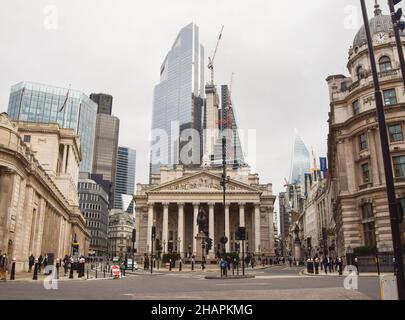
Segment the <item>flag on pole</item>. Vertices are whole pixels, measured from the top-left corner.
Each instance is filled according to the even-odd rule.
[[[63,104],[59,111],[60,112],[64,111],[62,110],[66,107],[69,97],[70,90],[70,86],[69,84],[69,88],[68,90]]]

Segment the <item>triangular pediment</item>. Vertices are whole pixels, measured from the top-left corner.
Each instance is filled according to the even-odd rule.
[[[207,171],[202,171],[197,173],[168,182],[155,187],[149,190],[148,193],[163,192],[167,191],[168,192],[178,191],[179,192],[217,192],[219,193],[223,191],[221,184],[221,176],[211,173]],[[227,192],[239,192],[262,193],[259,189],[244,183],[231,179],[227,185]]]

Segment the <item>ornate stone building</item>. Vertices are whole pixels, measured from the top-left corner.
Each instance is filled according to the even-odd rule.
[[[79,140],[72,129],[62,129],[56,124],[42,124],[22,122],[11,123],[6,113],[1,113],[0,118],[0,251],[7,252],[10,258],[17,258],[16,270],[20,271],[25,269],[30,253],[37,257],[41,254],[53,254],[55,259],[64,255],[72,253],[72,242],[79,243],[79,253],[86,256],[89,243],[89,235],[86,229],[85,221],[78,207],[77,186],[80,158],[80,147]]]
[[[134,216],[125,211],[117,209],[112,209],[109,217],[108,232],[108,254],[110,258],[119,257],[123,261],[126,255],[130,255],[132,250],[132,232],[135,227]]]
[[[197,254],[197,242],[194,237],[198,234],[197,217],[199,208],[203,208],[209,216],[209,235],[213,240],[213,247],[209,254],[209,258],[214,259],[217,251],[222,249],[220,239],[224,234],[229,240],[226,246],[226,252],[236,252],[236,245],[235,232],[239,226],[245,226],[247,231],[246,252],[275,256],[274,239],[273,210],[275,197],[272,192],[272,184],[259,184],[259,178],[257,174],[250,174],[248,166],[233,171],[229,166],[227,174],[231,179],[227,186],[225,211],[223,205],[223,193],[221,183],[221,168],[209,168],[187,169],[182,166],[178,166],[173,169],[162,167],[159,174],[152,175],[152,184],[138,184],[136,194],[134,198],[136,205],[136,242],[138,254],[151,253],[151,235],[152,225],[156,226],[156,238],[160,240],[163,248],[163,253],[172,252],[179,252],[183,256],[190,252]]]
[[[357,34],[349,51],[349,58],[347,66],[350,76],[334,75],[327,77],[330,99],[328,154],[330,171],[327,187],[332,207],[333,222],[332,226],[337,239],[338,255],[345,254],[347,247],[375,246],[392,248],[392,238],[388,208],[381,146],[375,105],[373,81],[370,70],[370,65],[364,25]],[[375,6],[375,16],[369,21],[374,44],[385,108],[397,197],[402,200],[405,196],[405,142],[404,138],[405,118],[405,97],[400,68],[390,15],[383,15],[378,5]],[[403,242],[405,228],[403,223],[401,234]],[[404,34],[402,34],[402,44],[405,44]]]

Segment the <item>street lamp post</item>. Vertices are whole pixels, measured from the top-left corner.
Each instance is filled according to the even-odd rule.
[[[377,69],[369,22],[365,0],[360,0],[367,39],[369,55],[375,90],[375,97],[381,144],[385,175],[387,195],[390,215],[393,244],[397,270],[398,271],[396,276],[397,280],[398,296],[400,300],[405,300],[405,288],[404,267],[403,263],[399,224],[398,205],[396,198],[395,191],[392,165],[391,160],[391,155],[389,147],[387,128],[385,118],[385,114],[382,96]]]

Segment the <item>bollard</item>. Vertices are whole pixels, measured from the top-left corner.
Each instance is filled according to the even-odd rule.
[[[170,258],[169,271],[173,270],[172,269],[172,261]]]
[[[15,280],[15,268],[16,258],[13,258],[12,261],[12,265],[10,277],[10,280]]]
[[[179,271],[182,271],[182,262],[180,258],[179,265]]]
[[[87,279],[89,279],[89,269],[87,267]]]
[[[60,269],[59,263],[59,259],[57,259],[56,268],[56,279],[59,279],[59,267]]]
[[[98,277],[98,272],[97,267],[95,271],[96,275],[96,280]]]
[[[69,279],[73,279],[74,278],[73,273],[73,262],[72,264],[71,262],[70,267]]]
[[[192,260],[191,265],[191,271],[194,271],[194,260]]]
[[[111,268],[110,274],[111,278],[113,277],[112,270]]]
[[[106,268],[104,266],[104,279],[106,276]]]
[[[34,271],[33,276],[33,280],[38,280],[38,259],[35,259]]]
[[[234,277],[234,264],[232,264],[232,274]]]

